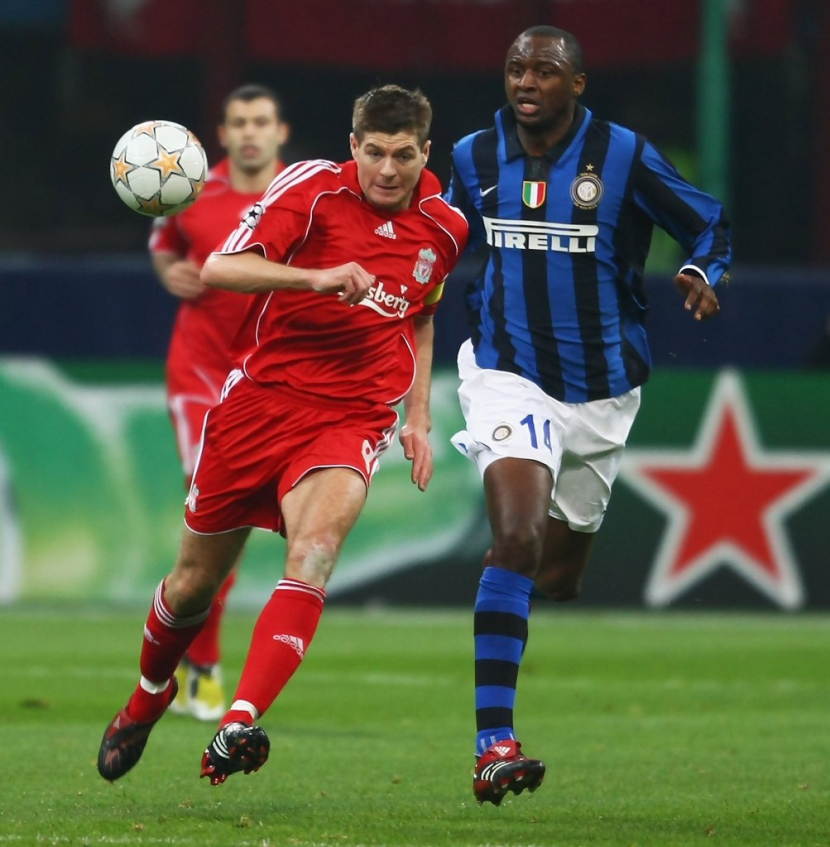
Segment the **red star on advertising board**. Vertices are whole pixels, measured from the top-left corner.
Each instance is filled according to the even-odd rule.
[[[725,564],[783,608],[797,608],[804,604],[804,593],[797,564],[784,527],[784,519],[830,481],[830,454],[765,450],[758,440],[752,415],[738,374],[724,371],[719,377],[707,407],[695,445],[687,450],[631,450],[624,456],[621,477],[668,516],[669,521],[645,589],[647,605],[664,606]]]

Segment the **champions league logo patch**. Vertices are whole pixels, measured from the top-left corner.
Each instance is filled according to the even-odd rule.
[[[571,184],[570,193],[573,203],[579,208],[587,210],[596,208],[603,197],[604,191],[604,187],[602,182],[599,177],[592,173],[587,172],[577,176]],[[588,166],[590,171],[593,166]]]
[[[431,249],[427,247],[420,250],[412,275],[419,284],[427,284],[430,280],[434,265],[437,259],[436,253]]]
[[[243,217],[242,221],[249,229],[254,230],[263,214],[264,214],[264,208],[261,203],[257,202],[253,206]]]

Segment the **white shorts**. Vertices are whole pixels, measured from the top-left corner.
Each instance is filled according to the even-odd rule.
[[[640,405],[640,387],[617,397],[575,404],[561,402],[550,397],[536,385],[523,377],[507,372],[479,368],[475,361],[472,343],[468,340],[459,349],[458,364],[461,383],[458,392],[467,429],[453,435],[452,442],[459,451],[476,463],[482,476],[492,462],[505,457],[533,460],[549,467],[553,477],[549,515],[567,522],[574,531],[596,532],[601,525],[619,468],[625,443]]]

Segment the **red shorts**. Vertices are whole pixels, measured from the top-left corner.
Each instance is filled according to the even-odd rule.
[[[237,370],[231,372],[225,385],[222,402],[210,410],[205,419],[204,436],[185,509],[185,523],[192,531],[202,534],[214,534],[252,526],[285,534],[279,505],[282,497],[310,472],[321,468],[342,467],[352,468],[362,475],[368,487],[378,465],[378,457],[392,442],[398,422],[397,412],[384,405],[333,401],[328,403],[286,386],[264,386],[253,382]]]
[[[190,478],[193,472],[200,445],[204,420],[206,412],[219,402],[222,386],[228,375],[230,367],[200,366],[187,362],[169,360],[167,371],[167,387],[168,409],[176,436],[178,450],[185,476]]]

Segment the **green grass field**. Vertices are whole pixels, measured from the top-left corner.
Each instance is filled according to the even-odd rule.
[[[132,689],[144,615],[133,612],[111,615],[4,610],[0,615],[0,845],[190,845],[194,847],[366,845],[539,845],[817,845],[830,845],[830,621],[819,617],[562,614],[545,608],[535,611],[518,696],[517,729],[527,751],[549,763],[546,782],[536,794],[509,798],[500,808],[476,806],[470,788],[473,745],[471,618],[463,612],[327,612],[304,666],[262,722],[272,739],[272,758],[258,774],[234,776],[222,787],[198,779],[200,755],[215,729],[169,714],[156,728],[140,765],[116,785],[101,781],[94,764],[102,730]],[[228,682],[235,683],[247,645],[252,616],[230,615],[224,636]]]

